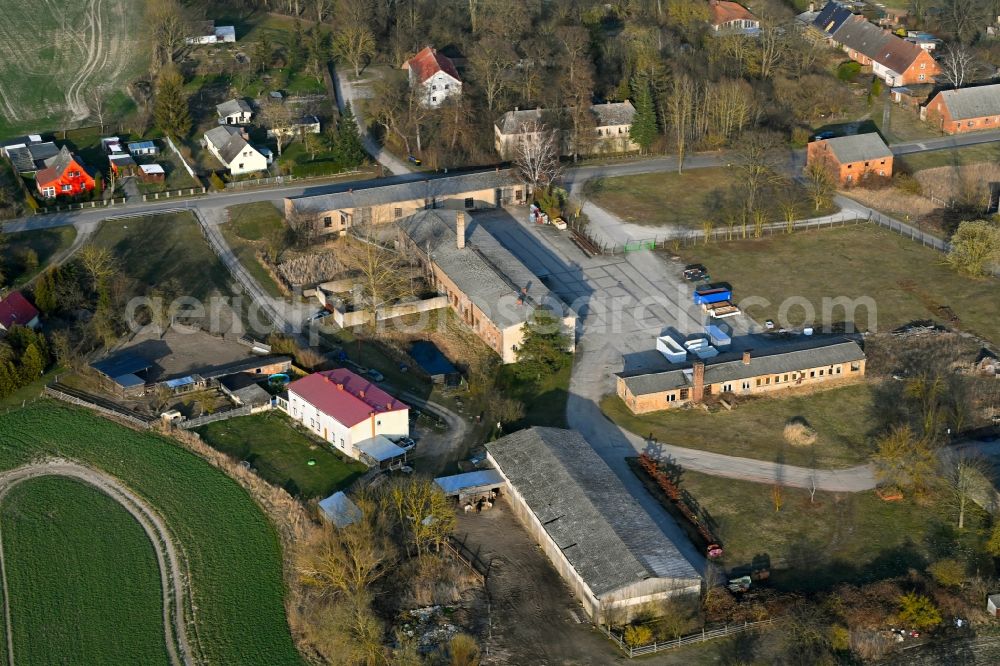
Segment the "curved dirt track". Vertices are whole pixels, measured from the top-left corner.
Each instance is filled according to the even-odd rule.
[[[184,618],[187,589],[182,576],[178,553],[164,522],[146,502],[113,477],[100,471],[67,460],[51,460],[23,466],[0,474],[0,503],[11,489],[20,483],[32,479],[49,476],[56,476],[74,479],[88,484],[103,492],[117,502],[140,524],[152,543],[158,562],[161,582],[165,644],[172,664],[187,666],[193,665]],[[15,665],[11,617],[2,536],[0,532],[0,583],[3,595],[3,608],[7,653],[9,666]]]

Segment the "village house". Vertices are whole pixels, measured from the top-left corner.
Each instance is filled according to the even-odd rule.
[[[483,172],[441,177],[392,185],[360,188],[332,194],[285,198],[285,214],[291,225],[314,224],[320,234],[341,234],[354,225],[363,224],[386,224],[411,215],[421,210],[437,208],[471,210],[526,203],[530,194],[527,187],[512,170],[493,170]]]
[[[853,14],[849,9],[835,2],[829,2],[815,19],[814,26],[832,43],[842,48],[851,59],[866,67],[871,67],[872,73],[890,86],[902,86],[913,83],[930,83],[941,70],[927,50],[869,22],[862,16]]]
[[[31,303],[18,291],[12,291],[0,300],[0,332],[4,332],[17,325],[33,329],[38,327],[40,314],[36,307]]]
[[[150,140],[144,140],[146,141],[129,142],[127,145],[128,152],[136,157],[143,156],[143,157],[150,156],[155,157],[160,152],[154,141]]]
[[[507,363],[515,363],[517,350],[523,341],[525,325],[530,321],[536,308],[543,307],[554,314],[572,341],[575,330],[576,317],[529,269],[485,229],[474,221],[467,226],[467,214],[461,211],[450,214],[428,209],[397,222],[401,230],[400,243],[407,256],[418,260],[438,293],[447,296],[449,305],[467,326]]]
[[[141,181],[145,183],[164,183],[166,175],[164,168],[159,164],[147,164],[139,165],[139,170],[138,174]]]
[[[630,131],[636,110],[629,100],[623,102],[596,104],[589,107],[594,119],[596,139],[592,145],[586,147],[586,153],[619,153],[636,151],[640,148],[631,139]],[[558,112],[539,109],[520,110],[515,108],[502,116],[495,124],[495,148],[504,160],[510,160],[515,156],[518,145],[524,142],[537,140],[541,132],[557,127],[561,124]],[[572,132],[564,130],[559,143],[561,155],[573,154]]]
[[[487,459],[503,477],[500,495],[507,498],[512,511],[581,603],[589,619],[595,623],[626,622],[671,597],[689,595],[696,599],[701,591],[701,576],[679,547],[662,530],[580,432],[549,427],[531,427],[487,443]]]
[[[217,113],[219,120],[219,124],[226,125],[249,125],[253,116],[253,112],[249,104],[243,99],[231,99],[216,106]]]
[[[45,198],[54,198],[58,196],[74,196],[84,194],[93,190],[95,186],[95,179],[87,171],[78,157],[71,153],[67,147],[63,146],[58,154],[45,160],[45,168],[38,171],[35,176],[36,186],[38,193]]]
[[[448,97],[461,94],[462,88],[462,81],[452,60],[429,45],[403,64],[401,68],[408,71],[410,88],[421,86],[421,105],[433,108],[440,106]]]
[[[755,357],[749,350],[742,352],[742,358],[733,358],[734,354],[723,354],[706,361],[696,361],[689,367],[660,372],[632,375],[621,373],[616,375],[617,394],[633,414],[641,414],[675,408],[703,402],[707,397],[729,393],[737,395],[758,395],[817,385],[856,380],[864,377],[866,356],[858,344],[850,340],[836,343],[791,350],[780,350]]]
[[[945,133],[952,134],[965,132],[1000,128],[1000,83],[976,87],[939,91],[921,110],[921,118],[931,122]]]
[[[256,172],[266,171],[268,166],[267,158],[247,142],[247,136],[241,129],[228,125],[220,125],[205,133],[202,143],[229,171],[233,175],[239,175]]]
[[[749,35],[756,35],[760,29],[760,22],[758,18],[742,5],[728,0],[710,0],[709,4],[710,16],[710,26],[715,33],[724,34],[732,34],[737,33]]]
[[[24,175],[29,175],[45,168],[45,161],[59,154],[59,147],[51,141],[43,141],[40,135],[30,135],[3,144],[2,152],[11,162],[17,172]]]
[[[235,27],[231,25],[223,26],[215,26],[214,20],[200,21],[196,26],[195,34],[186,38],[185,43],[189,45],[214,44],[217,43],[231,43],[236,41],[236,32]]]
[[[287,399],[279,400],[279,407],[295,420],[351,458],[363,461],[371,465],[389,460],[400,460],[406,452],[388,439],[409,437],[409,407],[366,379],[344,368],[332,370],[314,373],[289,384]]]
[[[812,141],[807,147],[807,166],[817,163],[824,165],[835,180],[841,186],[856,184],[871,176],[891,177],[893,172],[893,154],[879,135],[875,132],[870,133]]]

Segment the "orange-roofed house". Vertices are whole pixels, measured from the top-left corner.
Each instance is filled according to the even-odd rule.
[[[93,190],[95,186],[95,180],[87,171],[79,159],[63,146],[58,154],[45,160],[45,167],[36,173],[36,184],[38,193],[43,197],[51,199],[61,195],[66,196],[76,196]]]
[[[760,27],[760,22],[758,18],[740,4],[726,0],[710,0],[710,24],[714,32],[727,33],[742,33],[750,35],[758,33]]]
[[[369,380],[346,369],[340,368],[311,374],[289,384],[287,402],[279,401],[279,406],[297,421],[344,453],[355,459],[366,460],[366,451],[373,460],[380,462],[383,454],[390,454],[390,459],[402,454],[393,450],[389,439],[409,436],[409,409],[408,405],[384,391]]]
[[[461,94],[462,82],[453,61],[433,48],[428,46],[422,50],[402,65],[403,69],[408,70],[411,89],[419,85],[422,90],[422,105],[433,108],[441,105],[448,97]]]

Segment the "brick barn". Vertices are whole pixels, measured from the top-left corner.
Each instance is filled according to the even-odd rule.
[[[950,134],[1000,128],[1000,83],[978,87],[939,91],[921,111],[922,118],[931,121],[944,132]]]
[[[807,165],[820,164],[824,165],[832,176],[840,186],[856,184],[871,176],[891,177],[893,172],[893,154],[877,132],[858,135],[848,136],[814,141],[807,146]]]

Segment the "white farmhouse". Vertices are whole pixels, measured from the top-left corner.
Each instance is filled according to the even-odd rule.
[[[409,435],[409,408],[405,403],[393,397],[364,378],[346,369],[341,368],[312,374],[289,384],[287,403],[279,402],[279,406],[295,420],[348,456],[375,465],[402,459],[405,451],[391,442],[390,437],[405,437]]]
[[[462,82],[452,60],[428,46],[402,65],[403,69],[408,70],[410,87],[421,86],[421,103],[425,106],[435,108],[441,105],[449,96],[461,94]]]
[[[230,125],[246,125],[251,122],[253,115],[250,105],[243,99],[231,99],[216,106],[217,112],[219,120],[219,124]]]
[[[220,125],[205,133],[202,143],[229,171],[233,175],[239,175],[267,170],[268,166],[267,158],[247,142],[247,137],[240,128],[227,125]]]

